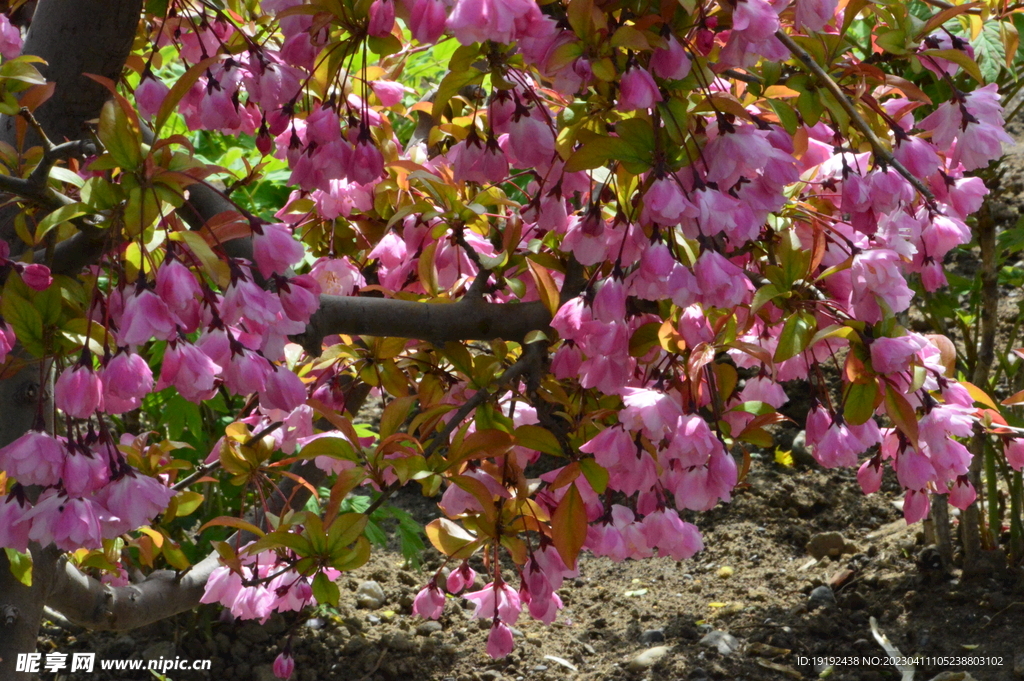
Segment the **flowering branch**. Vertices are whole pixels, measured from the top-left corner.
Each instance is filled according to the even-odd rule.
[[[853,124],[864,136],[871,146],[876,157],[880,158],[883,163],[892,167],[901,175],[930,203],[934,203],[935,197],[922,181],[901,164],[883,144],[841,88],[817,62],[785,33],[780,30],[774,36],[815,75],[822,81],[850,117]]]

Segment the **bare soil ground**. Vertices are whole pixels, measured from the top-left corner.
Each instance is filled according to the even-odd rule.
[[[732,502],[695,518],[708,548],[687,562],[664,559],[618,563],[585,555],[578,579],[567,582],[559,592],[567,607],[551,628],[523,617],[516,626],[517,649],[505,660],[493,661],[483,653],[487,632],[470,618],[465,599],[451,598],[439,623],[429,625],[411,614],[412,598],[440,566],[440,555],[428,548],[422,571],[406,569],[397,547],[377,552],[368,565],[342,578],[342,605],[338,611],[274,618],[265,625],[223,621],[213,608],[123,636],[85,633],[76,637],[50,627],[40,642],[40,652],[97,652],[99,659],[174,657],[213,660],[210,673],[168,672],[173,681],[200,679],[270,681],[270,664],[291,634],[299,681],[427,681],[674,679],[830,679],[868,681],[902,678],[895,665],[872,659],[886,656],[872,634],[870,618],[904,656],[921,656],[914,678],[927,681],[944,671],[967,672],[980,681],[1006,681],[1021,677],[1024,610],[1021,573],[1002,569],[968,580],[939,571],[934,550],[925,546],[922,525],[906,526],[893,502],[899,498],[895,480],[889,478],[880,493],[865,498],[851,471],[827,471],[798,465],[792,469],[768,461],[755,461],[752,472]],[[357,607],[356,592],[365,581],[377,581],[386,596],[379,608]],[[148,672],[73,674],[69,679],[152,679]],[[411,494],[395,502],[419,516],[430,512],[433,502]],[[848,658],[830,670],[815,657]],[[808,552],[808,544],[824,557],[816,561]]]

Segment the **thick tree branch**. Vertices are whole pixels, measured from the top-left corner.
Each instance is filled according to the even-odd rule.
[[[853,124],[869,142],[876,158],[895,169],[930,203],[934,203],[934,196],[924,183],[897,160],[893,156],[877,136],[836,82],[811,56],[785,33],[780,30],[775,34],[777,39],[815,75],[819,78],[849,116]]]
[[[319,356],[324,336],[336,334],[405,337],[428,340],[436,342],[503,339],[521,342],[530,331],[547,329],[551,321],[551,315],[541,302],[496,304],[474,298],[448,304],[440,303],[435,304],[384,298],[324,296],[319,309],[312,317],[305,333],[297,339],[311,356]]]

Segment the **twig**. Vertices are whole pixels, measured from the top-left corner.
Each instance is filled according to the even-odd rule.
[[[776,32],[775,37],[816,76],[823,81],[826,87],[850,117],[853,124],[864,136],[871,146],[876,157],[896,169],[930,204],[935,202],[934,196],[922,181],[901,164],[883,144],[835,80],[802,48],[793,41],[791,37],[780,30]]]
[[[222,464],[219,459],[209,464],[202,465],[192,474],[183,479],[170,488],[176,491],[179,491],[186,488],[197,480],[207,474],[220,468]],[[260,439],[283,425],[283,422],[278,421],[269,425],[251,436],[244,444],[248,445]]]
[[[473,410],[488,400],[493,394],[486,388],[482,388],[475,393],[455,414],[446,424],[444,428],[433,438],[423,453],[424,458],[428,457],[443,443],[447,443],[450,435]],[[496,380],[499,388],[515,380],[534,365],[540,358],[543,347],[542,343],[532,343],[525,346],[522,356]]]

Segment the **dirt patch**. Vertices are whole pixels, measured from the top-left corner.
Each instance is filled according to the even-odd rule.
[[[407,569],[397,547],[377,552],[368,565],[342,578],[342,606],[303,616],[275,616],[265,625],[224,621],[212,607],[123,636],[85,633],[74,638],[50,626],[40,642],[40,652],[97,652],[99,659],[174,657],[213,660],[209,673],[167,672],[172,680],[209,679],[270,681],[270,664],[290,637],[299,681],[383,681],[420,679],[434,681],[661,679],[814,679],[825,669],[814,657],[844,657],[856,662],[886,654],[871,634],[871,617],[903,655],[924,657],[914,678],[928,680],[944,670],[967,671],[980,681],[1015,680],[1014,659],[1024,628],[1024,601],[1019,573],[999,572],[969,581],[941,572],[919,524],[907,528],[893,502],[899,498],[896,481],[888,478],[882,492],[866,498],[859,490],[853,472],[784,467],[768,461],[755,461],[753,472],[730,503],[690,519],[701,528],[707,548],[687,562],[664,559],[619,563],[584,555],[579,578],[566,583],[559,592],[567,607],[550,628],[523,616],[515,626],[517,649],[505,660],[493,661],[485,655],[486,625],[470,619],[465,599],[451,598],[439,623],[431,625],[411,614],[412,598],[440,567],[440,555],[428,548],[422,570]],[[895,665],[838,664],[827,678],[864,681],[901,678]],[[808,543],[826,531],[841,534],[844,547],[839,556],[814,560],[807,552]],[[379,608],[356,607],[356,593],[365,581],[377,581],[386,598]],[[146,672],[72,674],[68,679],[152,679]],[[395,503],[418,515],[430,510],[431,502],[409,493]],[[995,658],[999,664],[970,665],[940,658]]]

